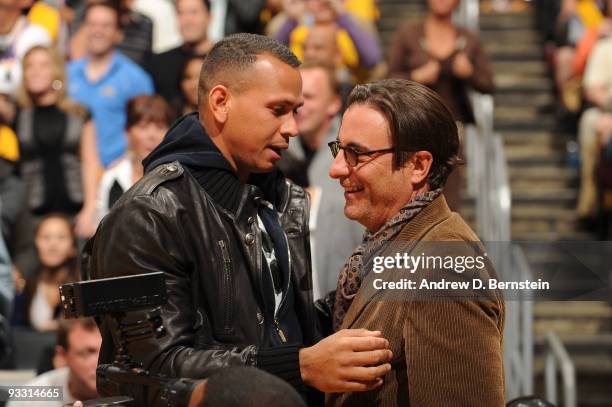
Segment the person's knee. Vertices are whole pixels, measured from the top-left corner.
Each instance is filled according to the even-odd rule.
[[[585,111],[582,116],[580,120],[579,127],[579,140],[580,146],[583,151],[591,149],[596,146],[597,135],[596,132],[596,125],[598,120],[602,113],[598,108],[592,108]]]

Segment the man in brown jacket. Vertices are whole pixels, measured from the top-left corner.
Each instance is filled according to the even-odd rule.
[[[384,377],[382,386],[367,392],[328,393],[326,402],[328,406],[492,406],[504,406],[504,384],[502,354],[504,303],[499,291],[488,289],[487,279],[498,278],[479,239],[459,215],[450,211],[442,194],[442,188],[456,161],[459,145],[456,125],[449,110],[434,92],[421,85],[404,80],[394,79],[357,86],[351,94],[337,141],[329,144],[335,158],[329,174],[338,180],[345,191],[345,215],[365,226],[367,230],[362,244],[353,253],[340,273],[334,307],[334,329],[363,328],[381,332],[389,341],[393,355],[392,370]],[[429,287],[436,282],[438,290]]]

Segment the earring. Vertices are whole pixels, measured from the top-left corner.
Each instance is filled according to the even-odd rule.
[[[53,90],[58,91],[60,91],[61,90],[63,86],[63,82],[61,80],[57,79],[53,81],[51,86]]]

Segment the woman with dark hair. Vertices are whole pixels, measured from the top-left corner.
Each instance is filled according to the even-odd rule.
[[[482,93],[492,93],[494,89],[493,72],[488,59],[482,49],[476,35],[462,28],[455,26],[451,16],[461,0],[428,0],[429,12],[423,21],[407,23],[399,27],[395,34],[388,56],[389,77],[407,79],[426,85],[440,95],[451,111],[455,120],[464,123],[474,123],[474,116],[468,93],[471,88]],[[457,168],[450,176],[445,191],[450,208],[457,211],[460,205],[461,177],[460,172]]]
[[[451,16],[461,0],[428,0],[429,12],[423,22],[407,23],[399,27],[389,50],[389,77],[413,80],[427,86],[438,93],[451,110],[456,121],[473,124],[474,118],[467,92],[471,88],[483,93],[492,93],[494,89],[493,73],[488,59],[482,50],[477,36],[462,28],[455,26]]]
[[[204,61],[204,57],[194,56],[187,60],[183,68],[181,82],[181,88],[183,104],[181,113],[186,114],[198,110],[198,85],[201,68]]]
[[[14,324],[28,324],[40,331],[56,330],[58,326],[58,318],[61,311],[61,303],[58,289],[59,285],[79,280],[79,273],[76,240],[70,219],[64,214],[52,213],[43,217],[37,227],[35,235],[35,243],[39,263],[39,267],[32,277],[28,279],[25,288],[25,298],[17,302]],[[24,303],[26,307],[26,313],[22,307]]]
[[[142,161],[161,141],[169,128],[172,118],[172,109],[160,95],[140,95],[129,101],[127,107],[126,137],[128,142],[128,146],[126,154],[115,162],[105,171],[99,186],[96,207],[96,217],[99,222],[108,212],[121,195],[143,176],[143,170]]]
[[[93,233],[93,218],[95,207],[95,190],[101,166],[97,157],[94,129],[85,109],[69,100],[66,93],[67,88],[63,58],[54,50],[47,47],[38,46],[28,50],[23,59],[23,81],[18,98],[20,110],[18,114],[16,124],[19,141],[20,157],[19,170],[27,188],[27,203],[34,216],[42,216],[55,212],[62,213],[75,218],[75,233],[81,237],[90,237]]]

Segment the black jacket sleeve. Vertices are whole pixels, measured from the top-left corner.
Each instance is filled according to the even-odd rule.
[[[298,348],[275,349],[259,352],[256,344],[244,347],[196,345],[198,331],[205,328],[206,318],[197,312],[192,296],[194,267],[184,244],[186,237],[181,226],[185,220],[184,211],[173,195],[162,189],[156,196],[140,195],[127,201],[121,200],[118,205],[102,222],[95,236],[88,244],[84,252],[83,262],[84,274],[90,278],[102,278],[162,271],[166,274],[168,301],[161,309],[162,320],[167,332],[161,339],[149,339],[128,347],[133,359],[142,363],[145,369],[170,376],[195,379],[206,378],[216,370],[230,366],[257,365],[291,381],[299,381]],[[103,395],[127,394],[141,401],[141,405],[154,406],[161,405],[158,392],[151,389],[143,391],[141,385],[119,386],[98,379],[98,390]],[[103,341],[99,363],[111,363],[115,352],[109,324],[101,321]]]

